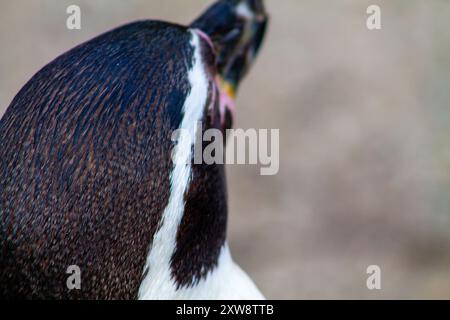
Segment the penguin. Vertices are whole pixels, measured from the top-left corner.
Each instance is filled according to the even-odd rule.
[[[218,0],[188,26],[153,20],[133,22],[104,33],[64,53],[38,71],[16,95],[0,121],[0,298],[7,299],[264,299],[263,295],[248,276],[232,259],[226,239],[227,217],[227,189],[224,164],[193,164],[193,141],[186,139],[173,140],[172,133],[179,129],[196,130],[218,129],[224,131],[233,125],[235,92],[261,47],[268,19],[262,0]],[[68,286],[74,265],[79,271],[79,287]],[[201,129],[195,127],[196,121],[203,124]]]

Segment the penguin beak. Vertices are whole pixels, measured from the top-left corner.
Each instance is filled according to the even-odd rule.
[[[263,4],[263,0],[220,0],[215,3],[203,14],[191,24],[191,27],[199,29],[209,36],[214,46],[216,53],[216,66],[219,76],[218,80],[221,91],[232,99],[235,98],[237,89],[240,82],[246,74],[255,59],[263,40],[268,20],[268,17]]]

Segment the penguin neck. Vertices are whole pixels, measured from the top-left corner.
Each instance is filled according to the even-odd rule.
[[[196,32],[192,32],[193,61],[192,66],[188,73],[188,77],[191,89],[183,104],[183,114],[179,128],[195,134],[180,136],[172,151],[173,168],[170,174],[170,193],[168,203],[163,211],[158,231],[154,235],[144,269],[143,279],[139,289],[139,297],[171,297],[180,289],[194,286],[207,276],[207,274],[218,266],[221,250],[225,243],[227,212],[227,200],[225,174],[223,165],[192,164],[194,138],[198,129],[197,123],[204,119],[211,87],[210,79],[203,61],[201,51],[200,38]]]
[[[198,129],[197,122],[206,119],[205,110],[209,110],[209,104],[213,104],[217,110],[219,102],[210,91],[215,90],[214,83],[203,62],[200,43],[201,38],[195,31],[191,31],[194,51],[193,64],[188,73],[189,82],[191,86],[190,91],[184,103],[180,129],[184,129],[194,134],[179,137],[172,152],[174,166],[170,175],[170,196],[162,215],[158,230],[154,236],[144,269],[143,279],[139,288],[138,299],[259,299],[264,298],[249,277],[232,261],[226,242],[227,208],[227,198],[225,169],[223,164],[193,164],[193,145],[197,130],[206,130],[207,128]],[[220,118],[217,118],[214,127],[220,128]]]

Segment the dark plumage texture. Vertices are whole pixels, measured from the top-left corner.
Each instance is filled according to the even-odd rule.
[[[190,89],[187,74],[192,62],[193,49],[189,42],[191,37],[186,28],[156,21],[141,21],[115,29],[79,46],[60,56],[37,73],[19,92],[7,110],[0,123],[0,296],[10,298],[136,298],[146,257],[163,210],[167,203],[170,191],[169,174],[172,168],[170,153],[173,147],[170,137],[181,121],[183,103]],[[65,269],[72,264],[78,265],[82,271],[82,290],[67,290]]]

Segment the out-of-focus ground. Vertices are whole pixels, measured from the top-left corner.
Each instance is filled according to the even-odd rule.
[[[236,260],[253,278],[268,298],[450,298],[450,19],[450,3],[445,0],[375,0],[382,10],[382,30],[370,31],[366,28],[366,8],[374,1],[348,0],[271,0],[266,3],[272,18],[267,40],[255,66],[243,85],[238,100],[237,128],[280,128],[280,170],[277,176],[260,176],[258,166],[228,166],[230,208],[229,241]],[[0,115],[24,83],[39,69],[53,58],[77,44],[116,26],[136,19],[153,18],[188,23],[211,1],[157,0],[76,0],[19,0],[0,3]],[[71,3],[82,7],[82,31],[70,31],[65,28],[65,9]],[[378,264],[382,271],[382,290],[369,291],[366,287],[366,266]]]

